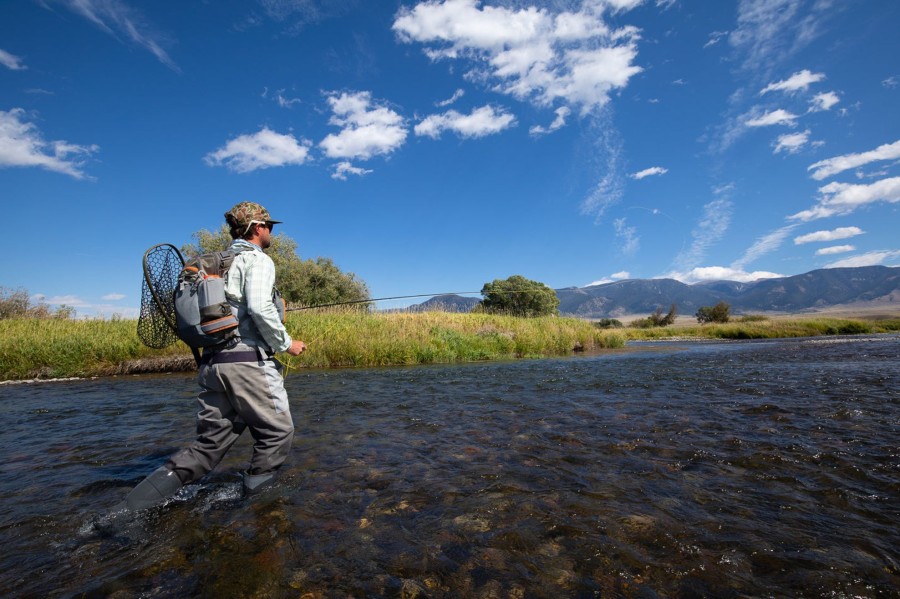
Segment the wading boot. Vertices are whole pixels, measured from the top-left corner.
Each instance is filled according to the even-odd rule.
[[[244,496],[252,495],[258,492],[274,483],[276,474],[275,472],[271,472],[263,474],[252,475],[247,472],[242,472]]]
[[[140,510],[155,506],[178,491],[183,485],[176,473],[162,465],[141,482],[129,493],[120,507],[131,510]]]

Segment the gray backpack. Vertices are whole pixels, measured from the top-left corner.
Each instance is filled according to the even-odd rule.
[[[225,276],[237,253],[231,250],[201,255],[187,262],[178,277],[178,283],[175,288],[175,321],[178,337],[192,348],[212,347],[226,343],[237,334],[238,321],[237,316],[225,296]]]
[[[237,335],[239,323],[236,312],[225,297],[225,276],[238,252],[230,250],[201,255],[187,262],[178,277],[174,300],[175,312],[178,337],[193,349],[212,347],[225,344]],[[277,289],[273,289],[273,300],[283,323],[285,319],[285,308],[283,299]]]

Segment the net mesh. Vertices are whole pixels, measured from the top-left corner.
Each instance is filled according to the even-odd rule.
[[[143,261],[143,275],[140,315],[138,321],[138,336],[145,345],[152,348],[162,349],[177,341],[175,319],[174,297],[178,276],[184,265],[183,259],[178,249],[169,244],[161,244],[151,248],[145,253]]]

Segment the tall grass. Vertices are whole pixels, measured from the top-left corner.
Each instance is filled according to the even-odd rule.
[[[433,312],[419,313],[370,313],[362,310],[332,309],[291,312],[286,325],[291,335],[308,343],[308,351],[298,358],[285,358],[291,368],[401,365],[457,362],[564,355],[579,350],[622,347],[627,340],[669,339],[675,337],[727,339],[782,338],[845,334],[900,332],[900,319],[866,320],[808,317],[759,319],[721,324],[648,328],[601,329],[590,322],[572,318],[523,318],[495,315]],[[99,376],[115,374],[192,370],[195,366],[188,348],[180,342],[163,350],[148,349],[138,340],[135,320],[0,319],[0,380]]]
[[[680,337],[717,339],[765,339],[807,337],[826,335],[842,335],[884,333],[900,331],[900,319],[881,319],[877,320],[843,319],[820,317],[775,318],[753,317],[755,318],[720,324],[709,324],[693,326],[682,326],[648,329],[624,329],[622,333],[632,340],[647,340]]]
[[[479,314],[419,313],[369,313],[357,310],[295,311],[288,316],[287,327],[291,335],[308,343],[308,351],[298,358],[286,358],[292,368],[303,367],[376,366],[459,362],[568,354],[576,348],[587,350],[624,345],[624,336],[599,330],[588,322],[576,319],[547,317],[527,319]],[[0,380],[97,376],[126,373],[189,370],[194,367],[188,348],[180,342],[164,350],[153,350],[142,345],[136,334],[136,321],[29,319],[0,320]]]

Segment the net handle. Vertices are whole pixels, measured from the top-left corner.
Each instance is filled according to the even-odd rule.
[[[160,314],[162,314],[166,322],[173,331],[177,331],[177,326],[172,317],[168,312],[164,303],[157,292],[148,263],[148,257],[155,251],[161,248],[166,248],[170,251],[174,252],[183,267],[185,263],[182,254],[174,245],[166,243],[161,243],[153,246],[146,251],[143,257],[143,272],[145,281]]]

